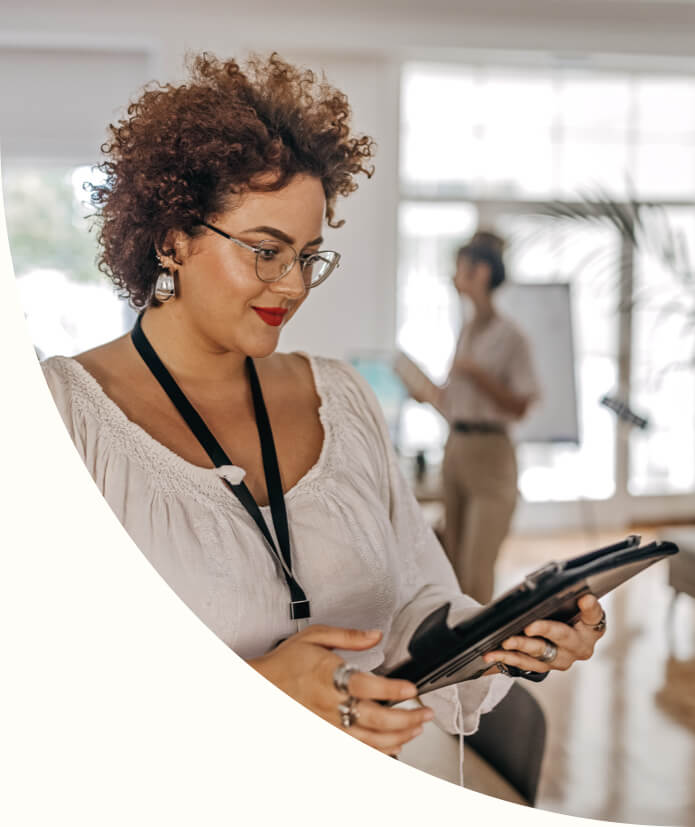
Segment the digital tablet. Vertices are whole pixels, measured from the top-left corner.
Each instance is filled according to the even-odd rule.
[[[398,351],[393,362],[394,371],[404,384],[409,394],[419,401],[427,402],[439,410],[440,389],[420,368],[417,364],[401,351]]]
[[[662,559],[678,552],[678,547],[672,542],[653,542],[640,547],[641,537],[632,534],[623,541],[562,561],[548,563],[525,577],[522,582],[456,625],[449,627],[447,620],[451,603],[446,603],[426,617],[413,634],[408,647],[409,657],[388,671],[376,671],[391,678],[405,679],[414,683],[421,694],[452,684],[480,677],[491,666],[482,659],[485,654],[498,648],[507,637],[522,634],[525,627],[535,620],[548,619],[571,624],[579,619],[578,599],[589,592],[599,598],[638,573]]]

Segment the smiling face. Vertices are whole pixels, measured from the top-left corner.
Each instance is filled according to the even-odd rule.
[[[173,239],[179,262],[178,271],[177,297],[169,306],[178,317],[193,329],[205,348],[213,352],[234,352],[257,358],[267,356],[277,348],[281,328],[292,318],[308,295],[299,262],[279,281],[268,283],[258,279],[255,268],[256,254],[205,228],[202,234],[193,238],[180,234]],[[253,246],[279,238],[289,243],[301,255],[318,251],[322,242],[321,233],[327,204],[320,179],[306,175],[297,175],[284,188],[273,192],[248,192],[241,196],[232,209],[208,217],[208,222],[233,237]]]

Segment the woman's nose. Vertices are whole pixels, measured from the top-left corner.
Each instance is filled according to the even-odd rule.
[[[304,296],[307,291],[302,268],[299,260],[297,260],[289,271],[279,280],[271,284],[272,290],[295,300]]]

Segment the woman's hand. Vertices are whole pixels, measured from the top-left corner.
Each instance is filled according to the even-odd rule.
[[[460,375],[466,377],[473,382],[478,389],[484,393],[499,407],[504,411],[519,419],[524,416],[533,398],[529,395],[521,395],[514,392],[504,383],[500,381],[467,357],[458,357],[453,364],[454,371]]]
[[[547,620],[535,621],[525,628],[525,636],[514,636],[507,639],[502,643],[502,649],[487,653],[483,659],[490,664],[499,662],[525,670],[537,672],[546,672],[550,670],[567,670],[576,660],[587,660],[592,656],[596,643],[605,633],[605,628],[597,631],[591,627],[599,624],[604,615],[601,605],[593,595],[587,594],[579,599],[578,606],[581,612],[580,620],[573,626],[559,622]],[[557,647],[557,654],[550,663],[539,659],[546,650],[548,641]]]
[[[458,356],[453,363],[453,368],[456,373],[462,376],[465,376],[474,379],[481,373],[480,369],[477,363],[465,356]]]
[[[310,626],[287,639],[264,656],[249,661],[250,665],[284,692],[327,721],[342,728],[338,706],[349,698],[334,687],[333,678],[334,671],[343,661],[332,649],[336,648],[356,651],[369,649],[381,639],[379,630],[366,631],[318,625]],[[348,687],[350,695],[357,700],[354,710],[357,721],[345,731],[367,744],[387,754],[396,755],[404,744],[421,733],[424,722],[432,719],[433,713],[429,708],[413,709],[393,709],[377,704],[377,700],[402,701],[417,696],[416,686],[407,681],[390,679],[363,672],[356,672],[350,675]]]

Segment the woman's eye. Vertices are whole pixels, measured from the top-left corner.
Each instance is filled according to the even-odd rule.
[[[276,249],[264,247],[258,248],[258,254],[260,258],[264,260],[269,261],[274,259],[278,252]]]

